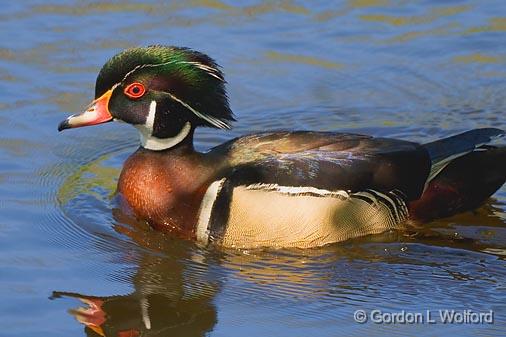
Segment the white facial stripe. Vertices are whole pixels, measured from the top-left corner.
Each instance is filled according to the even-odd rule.
[[[126,80],[129,75],[130,75],[139,69],[145,68],[148,67],[156,67],[170,64],[171,63],[176,63],[176,61],[172,60],[167,62],[158,64],[144,64],[138,65],[131,70],[132,71],[127,72],[123,78],[122,82]]]
[[[142,147],[152,150],[157,151],[168,149],[173,147],[178,144],[182,141],[187,137],[191,130],[191,126],[190,122],[186,122],[180,131],[175,137],[167,138],[159,138],[152,136],[153,129],[157,103],[153,100],[150,105],[149,112],[145,124],[141,125],[133,125],[138,129],[140,133],[141,143]]]
[[[173,100],[179,103],[185,107],[197,116],[207,121],[213,125],[219,128],[224,129],[230,129],[230,125],[226,122],[214,117],[207,115],[203,114],[196,110],[188,104],[178,98],[172,94],[171,93],[167,93]]]
[[[202,202],[200,207],[197,226],[196,231],[196,237],[198,241],[206,243],[208,242],[209,236],[208,228],[211,216],[212,209],[218,195],[222,188],[226,178],[213,182],[208,188],[205,194]]]
[[[122,82],[126,80],[126,78],[140,68],[142,68],[148,65],[139,65],[135,67],[130,71],[126,73],[122,80]]]
[[[221,82],[224,79],[218,76],[219,73],[217,69],[203,64],[198,62],[181,61],[180,63],[183,63],[195,65],[198,68],[206,72],[210,75],[220,80]]]
[[[173,63],[191,64],[204,71],[208,74],[216,78],[221,81],[224,79],[219,76],[219,71],[215,68],[208,66],[198,62],[182,61],[178,61],[172,60],[170,61],[158,64],[144,64],[136,66],[135,68],[128,72],[127,72],[123,78],[122,82],[126,80],[127,77],[139,69],[145,68],[148,67],[157,67],[167,65]]]
[[[152,130],[154,125],[154,118],[155,120],[157,102],[153,100],[150,104],[149,111],[145,124],[146,127]]]

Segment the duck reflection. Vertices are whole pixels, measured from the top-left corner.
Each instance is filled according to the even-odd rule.
[[[149,336],[203,336],[214,327],[217,321],[216,309],[212,301],[219,288],[219,282],[208,277],[208,265],[213,257],[204,255],[210,252],[205,253],[190,242],[176,241],[143,228],[116,224],[114,229],[128,235],[144,249],[139,252],[139,261],[135,274],[132,278],[132,284],[135,290],[131,294],[112,296],[96,296],[67,292],[53,292],[53,298],[66,297],[78,299],[86,305],[68,311],[79,322],[85,325],[86,336],[118,337]],[[121,218],[125,215],[116,210],[114,215]]]
[[[172,238],[150,229],[148,225],[138,223],[128,214],[118,209],[113,210],[115,231],[130,238],[124,250],[126,260],[132,261],[132,240],[139,248],[136,252],[136,270],[131,280],[134,291],[128,295],[98,296],[66,292],[54,292],[53,297],[77,298],[85,305],[68,311],[83,326],[87,336],[103,337],[166,336],[203,336],[212,330],[217,322],[217,309],[213,301],[227,278],[234,277],[236,285],[228,285],[230,293],[245,294],[255,297],[259,294],[272,300],[286,301],[293,297],[311,300],[328,297],[346,303],[367,291],[371,284],[363,284],[363,267],[370,263],[380,262],[381,266],[395,264],[397,270],[410,270],[413,265],[447,266],[445,260],[420,258],[419,254],[406,252],[401,247],[406,243],[420,243],[433,246],[452,247],[482,252],[494,248],[493,254],[504,255],[504,246],[487,237],[455,236],[455,229],[448,233],[444,229],[459,224],[461,228],[473,228],[487,218],[485,225],[489,228],[497,228],[499,241],[504,242],[504,219],[497,215],[504,204],[491,200],[480,209],[422,227],[412,227],[405,231],[395,231],[349,241],[345,243],[307,250],[284,250],[234,251],[210,248],[200,249],[191,242]],[[388,243],[401,243],[397,247]],[[352,260],[360,263],[349,264]]]

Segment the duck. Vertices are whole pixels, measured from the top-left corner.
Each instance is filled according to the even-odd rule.
[[[140,147],[125,161],[118,180],[117,193],[123,207],[127,208],[139,220],[148,223],[154,230],[200,243],[247,249],[264,247],[311,248],[394,230],[401,230],[411,223],[421,223],[471,210],[479,206],[501,187],[506,179],[506,147],[499,142],[506,132],[496,128],[479,128],[424,144],[404,140],[349,133],[290,130],[266,131],[234,138],[205,152],[195,150],[193,142],[195,130],[200,127],[229,129],[235,117],[229,105],[224,75],[216,62],[205,54],[189,48],[159,45],[126,49],[110,58],[101,69],[96,79],[95,98],[84,112],[72,115],[59,124],[58,131],[118,121],[133,125],[140,134]]]

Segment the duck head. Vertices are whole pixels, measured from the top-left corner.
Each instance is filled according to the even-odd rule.
[[[84,112],[69,117],[58,125],[58,130],[94,125],[116,120],[131,124],[139,130],[142,147],[152,150],[165,150],[192,139],[194,129],[199,126],[204,126],[225,129],[230,128],[230,123],[235,120],[228,104],[224,77],[215,61],[206,55],[187,48],[164,46],[151,46],[147,47],[128,49],[112,57],[103,67],[96,78],[95,99]]]

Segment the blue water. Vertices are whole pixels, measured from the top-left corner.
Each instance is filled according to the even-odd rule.
[[[392,233],[311,250],[238,251],[199,247],[195,244],[165,237],[146,228],[134,227],[117,213],[112,195],[122,162],[137,146],[137,132],[126,125],[110,124],[58,134],[55,127],[66,115],[82,110],[93,97],[95,77],[105,60],[126,47],[159,43],[190,47],[211,55],[224,68],[232,108],[239,119],[232,131],[200,130],[197,135],[197,148],[204,149],[246,132],[270,129],[344,130],[425,142],[475,127],[506,127],[506,3],[502,0],[476,1],[442,0],[435,1],[355,0],[337,2],[243,1],[198,0],[169,3],[158,1],[106,2],[70,1],[29,1],[1,3],[0,19],[0,336],[233,336],[444,335],[503,336],[506,329],[506,190],[505,186],[476,211],[433,222],[405,233]],[[421,312],[447,309],[494,312],[494,324],[358,324],[352,318],[357,309],[392,312]],[[94,304],[88,308],[76,298],[91,298]],[[93,305],[103,308],[92,313]]]

